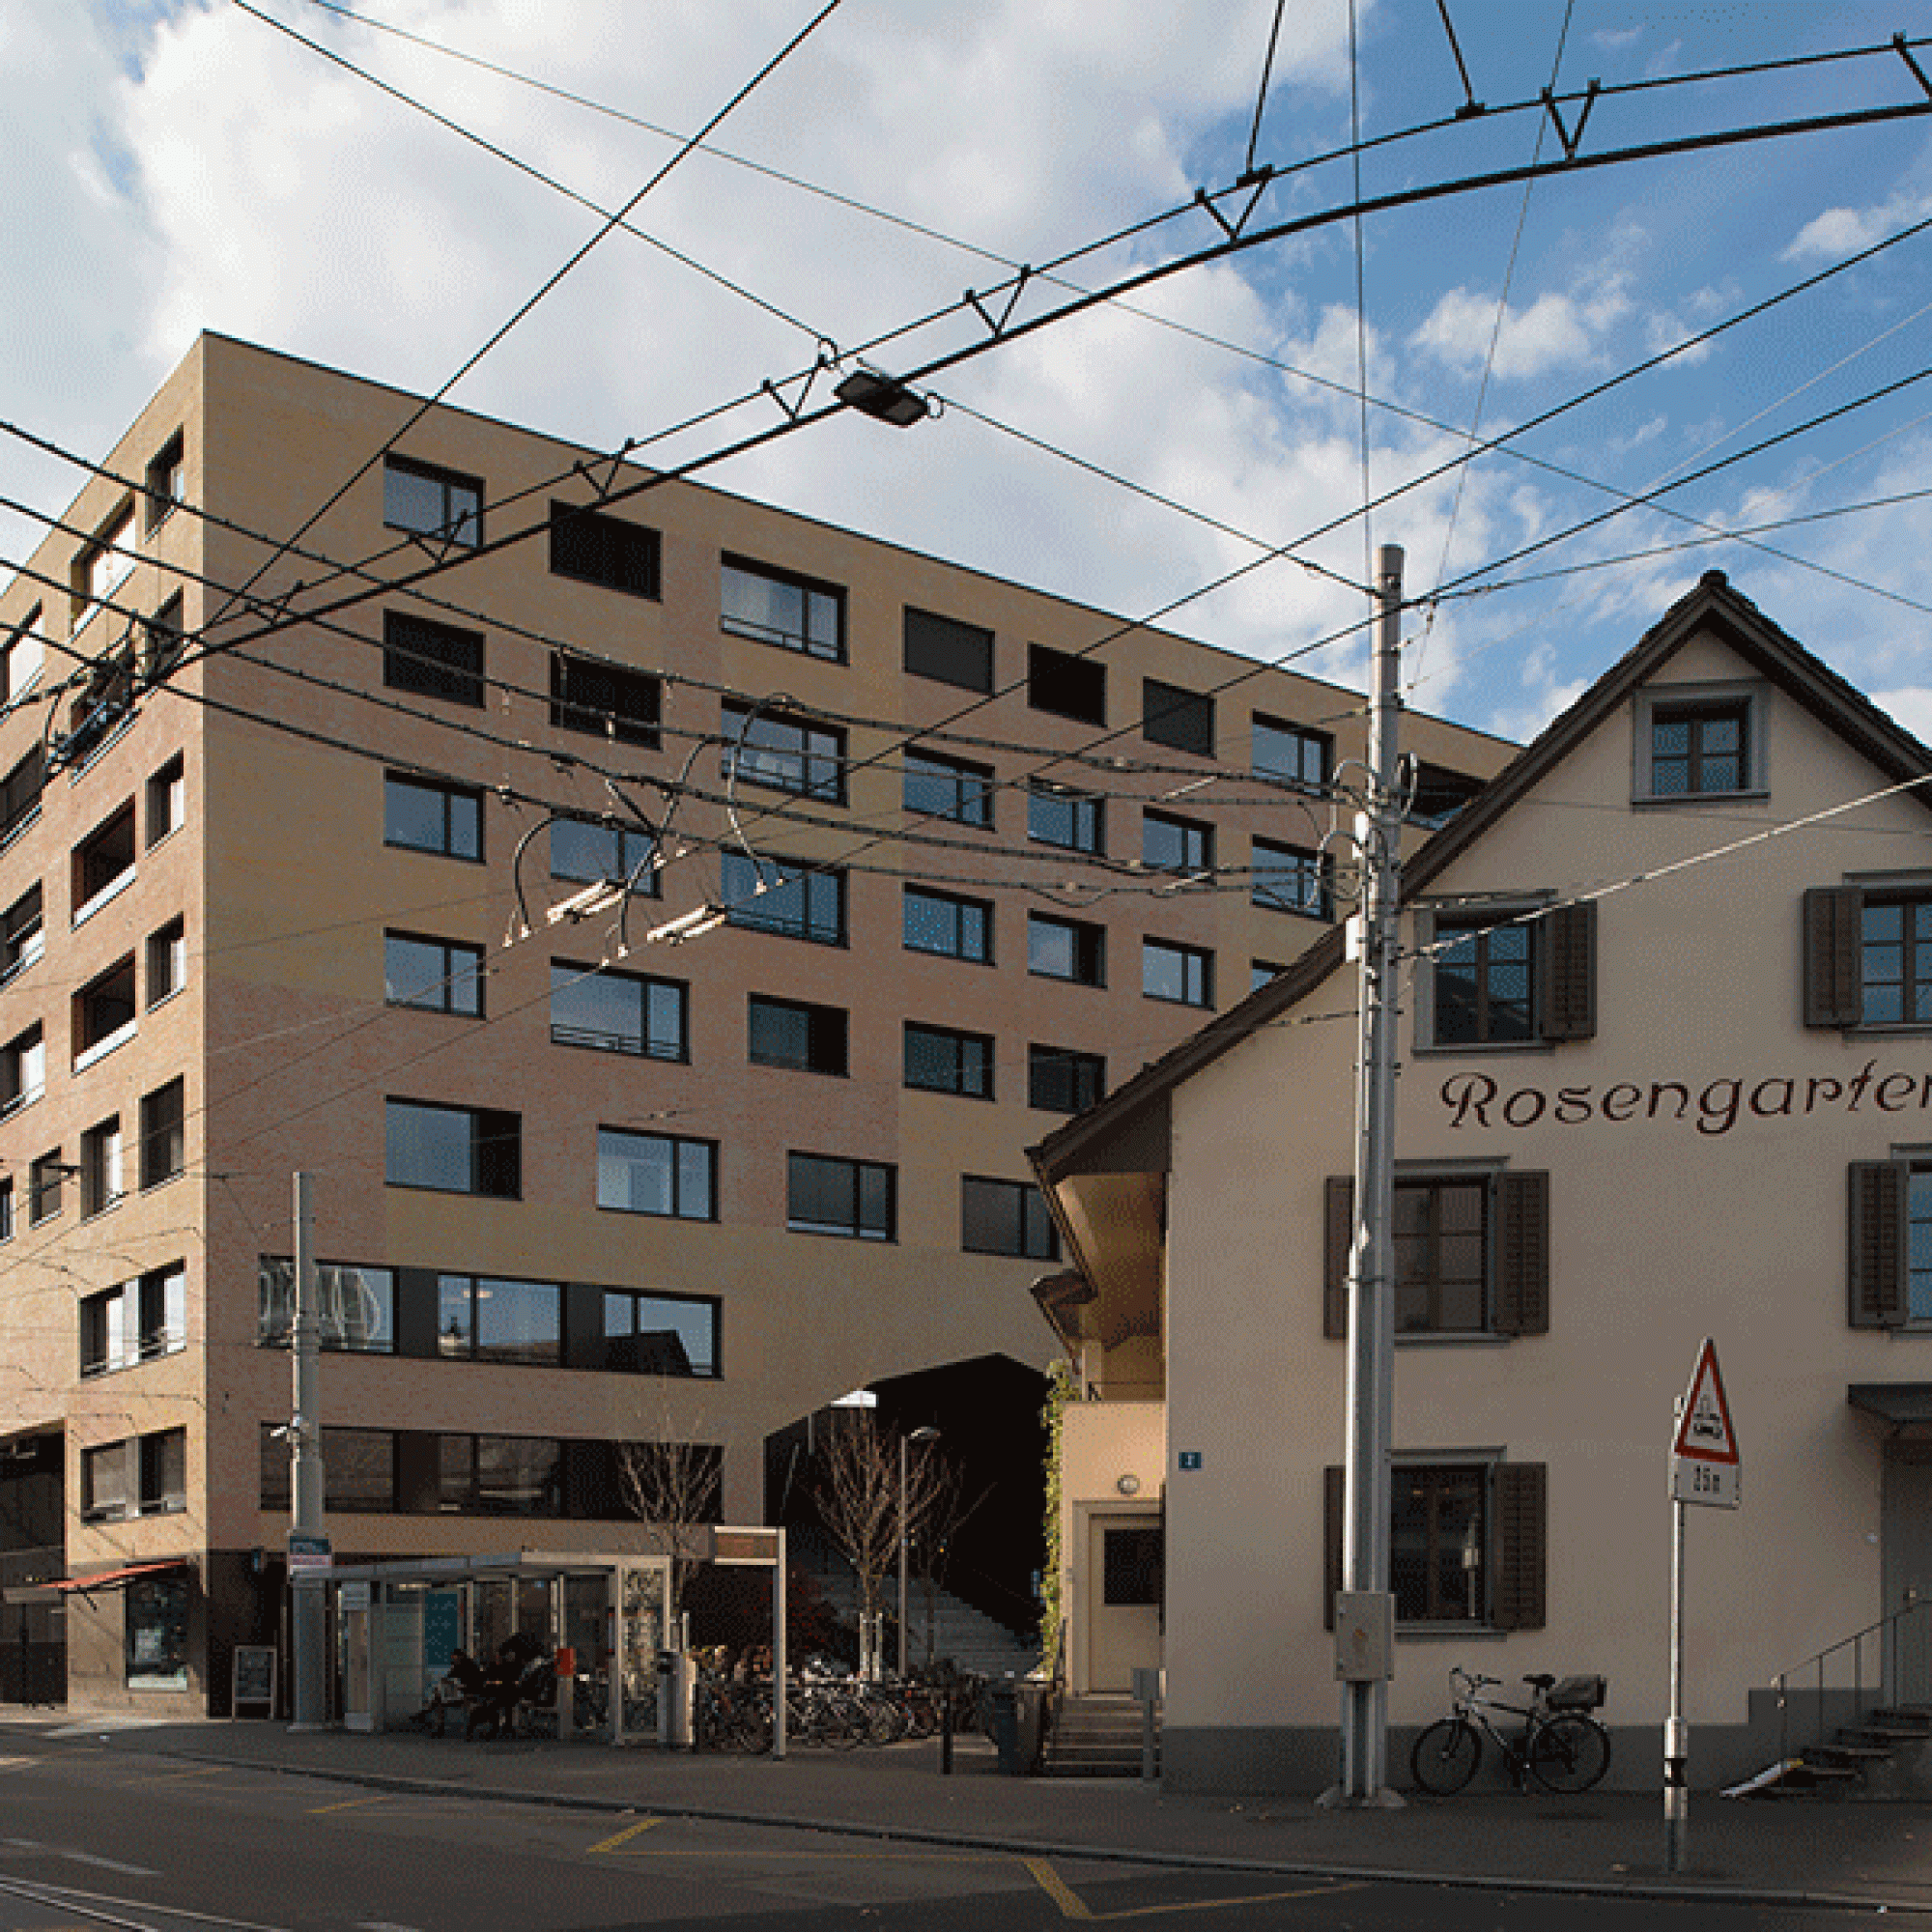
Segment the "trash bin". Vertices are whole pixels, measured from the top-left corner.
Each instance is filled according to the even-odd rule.
[[[987,1689],[991,1735],[997,1753],[999,1769],[1003,1775],[1023,1776],[1020,1732],[1018,1685],[1013,1679],[993,1682]]]
[[[693,1708],[695,1686],[695,1672],[691,1659],[682,1652],[662,1649],[657,1658],[659,1686],[658,1739],[660,1746],[667,1748],[689,1748],[693,1739]]]

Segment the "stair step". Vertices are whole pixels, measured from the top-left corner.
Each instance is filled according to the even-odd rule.
[[[1893,1753],[1886,1747],[1840,1743],[1808,1746],[1802,1755],[1804,1763],[1814,1768],[1856,1768],[1863,1764],[1889,1759]]]

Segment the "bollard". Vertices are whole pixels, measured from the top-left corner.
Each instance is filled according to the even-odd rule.
[[[941,1743],[940,1765],[941,1775],[952,1776],[953,1769],[954,1736],[954,1706],[952,1693],[950,1687],[943,1695],[940,1735]]]

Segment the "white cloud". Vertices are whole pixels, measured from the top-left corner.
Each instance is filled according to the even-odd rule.
[[[1902,191],[1882,202],[1860,210],[1842,206],[1830,209],[1808,220],[1783,251],[1780,260],[1792,263],[1836,259],[1865,250],[1893,233],[1932,214],[1932,194],[1917,191]]]
[[[1618,277],[1585,298],[1552,292],[1543,295],[1526,308],[1508,307],[1498,331],[1496,299],[1460,287],[1444,295],[1410,339],[1414,347],[1460,370],[1480,369],[1494,340],[1493,370],[1498,379],[1523,378],[1584,365],[1595,359],[1603,334],[1628,312],[1631,302]]]

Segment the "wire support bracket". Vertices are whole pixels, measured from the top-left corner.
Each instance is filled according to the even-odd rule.
[[[607,501],[617,487],[619,471],[632,450],[639,446],[638,439],[627,437],[617,449],[593,461],[580,458],[572,466],[573,471],[588,482],[600,502]]]
[[[1928,97],[1932,100],[1932,82],[1918,63],[1914,59],[1905,33],[1899,32],[1892,36],[1892,45]]]
[[[1244,174],[1232,187],[1218,190],[1212,195],[1205,188],[1197,188],[1193,197],[1196,204],[1211,216],[1230,242],[1237,242],[1273,180],[1273,169],[1266,168]],[[1218,199],[1251,184],[1254,188],[1234,223],[1230,223],[1217,205]]]
[[[1553,125],[1567,163],[1576,161],[1588,119],[1601,90],[1601,81],[1594,77],[1587,84],[1574,129],[1567,126],[1559,109],[1556,97],[1551,89],[1546,87],[1541,92],[1540,98]]]
[[[812,388],[819,375],[826,370],[839,367],[842,357],[837,342],[821,336],[817,342],[815,359],[809,369],[775,383],[769,378],[761,379],[760,389],[775,402],[792,425],[797,426],[801,422]],[[784,393],[786,386],[796,385],[797,393],[795,402]]]
[[[1023,264],[1011,285],[1011,290],[996,320],[976,291],[968,287],[963,293],[963,299],[973,307],[986,327],[994,340],[999,340],[1004,334],[1034,271],[1031,266]]]

